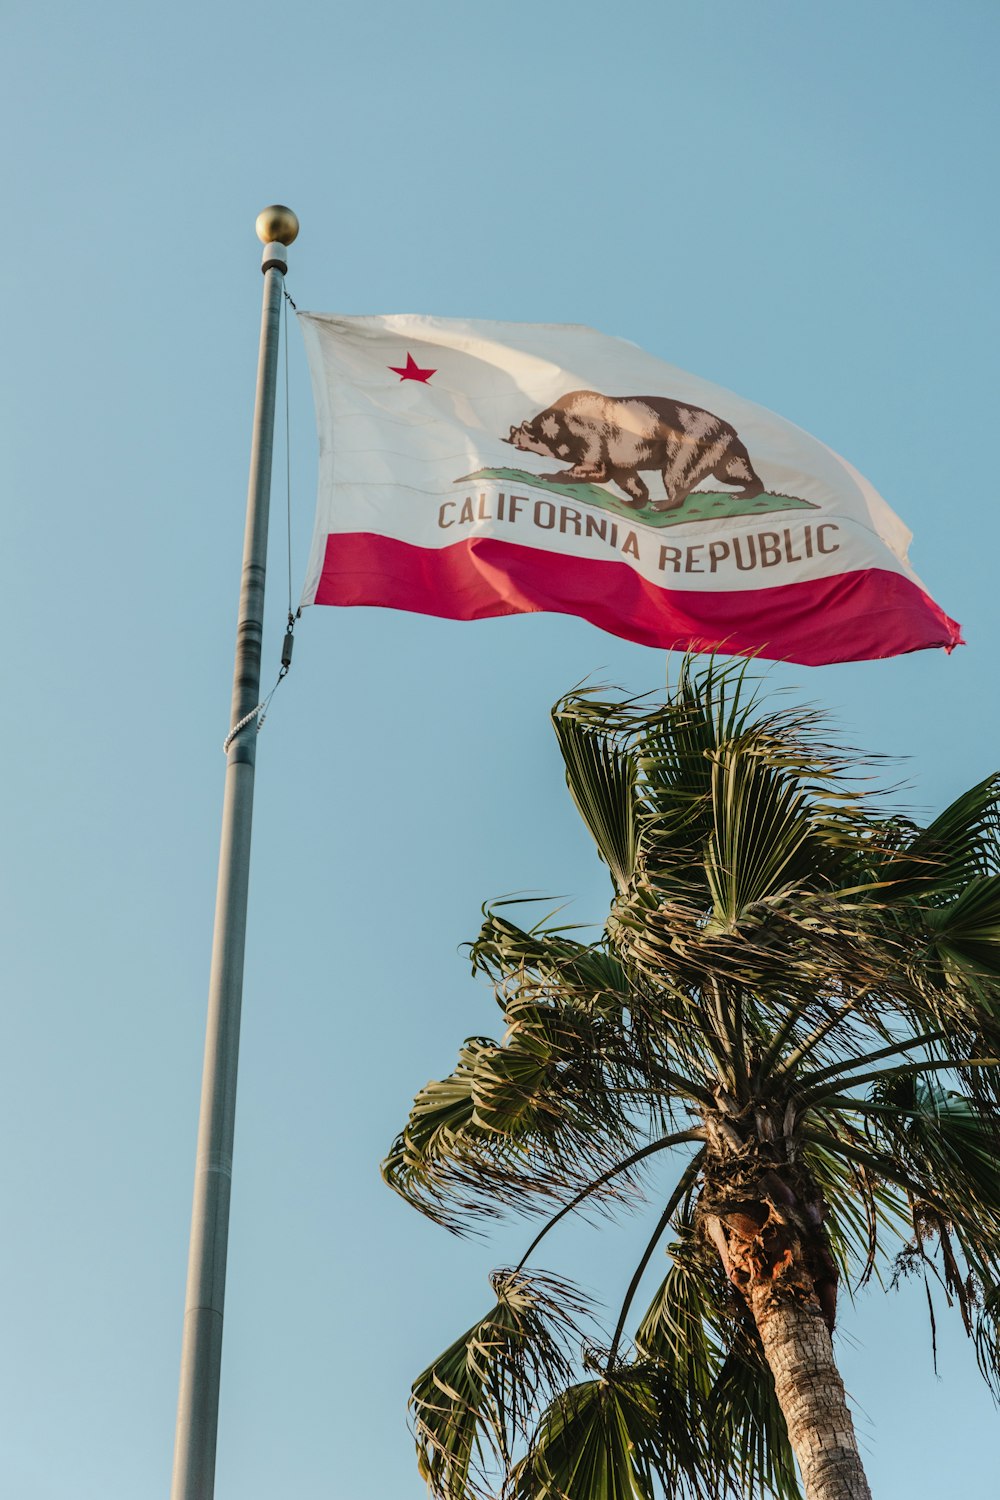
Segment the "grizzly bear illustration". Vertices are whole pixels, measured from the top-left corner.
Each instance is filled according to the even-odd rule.
[[[712,413],[690,404],[654,396],[611,397],[587,390],[568,393],[533,418],[512,428],[504,440],[520,450],[569,461],[570,467],[544,478],[579,483],[614,483],[625,493],[632,508],[647,506],[650,492],[639,471],[660,471],[667,497],[652,501],[653,510],[676,510],[700,481],[711,475],[728,485],[742,485],[738,498],[752,498],[764,493],[764,486],[754,470],[746,449],[732,426]]]

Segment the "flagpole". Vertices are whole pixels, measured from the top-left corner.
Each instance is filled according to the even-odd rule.
[[[293,211],[276,204],[257,216],[256,231],[263,244],[264,289],[230,725],[250,720],[228,746],[191,1231],[171,1500],[213,1500],[239,1039],[244,960],[256,745],[253,710],[259,703],[267,541],[281,306],[288,245],[298,236],[298,221]]]

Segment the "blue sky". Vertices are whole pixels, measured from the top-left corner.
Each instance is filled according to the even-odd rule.
[[[705,4],[340,6],[15,4],[4,19],[0,95],[9,154],[4,313],[4,669],[2,1177],[0,1476],[17,1500],[134,1500],[168,1491],[208,962],[260,297],[255,213],[277,199],[302,218],[287,285],[301,308],[587,322],[782,412],[852,459],[914,529],[913,564],[970,643],[958,652],[823,669],[774,668],[772,681],[828,708],[850,743],[897,758],[909,805],[930,811],[1000,764],[996,678],[995,269],[996,7],[986,3]],[[412,1375],[487,1304],[486,1272],[518,1252],[525,1226],[462,1244],[419,1218],[381,1186],[376,1168],[417,1086],[450,1068],[462,1037],[496,1028],[495,1009],[461,956],[484,900],[518,889],[554,893],[583,921],[604,915],[606,881],[565,794],[546,710],[582,678],[653,690],[664,681],[664,657],[554,615],[464,625],[367,610],[310,612],[260,745],[217,1495],[419,1497],[404,1403]],[[839,1348],[877,1495],[983,1494],[994,1483],[995,1414],[953,1320],[941,1314],[940,1381],[933,1374],[919,1288],[845,1309]],[[563,1229],[545,1261],[617,1301],[643,1215],[619,1229]],[[299,586],[311,524],[316,448],[305,363],[295,332],[290,350],[293,571]],[[275,493],[268,669],[276,669],[286,600],[283,493]]]

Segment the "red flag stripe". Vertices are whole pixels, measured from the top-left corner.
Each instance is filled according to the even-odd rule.
[[[911,579],[888,570],[869,569],[748,591],[699,592],[670,590],[650,583],[625,562],[581,558],[485,537],[473,537],[441,549],[430,549],[371,533],[330,534],[314,603],[322,605],[380,606],[459,620],[544,611],[576,615],[619,637],[656,648],[728,652],[811,665],[889,657],[920,649],[962,645],[961,629]]]

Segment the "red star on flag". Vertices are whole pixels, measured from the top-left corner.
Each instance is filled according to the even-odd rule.
[[[395,373],[399,374],[401,380],[412,380],[427,383],[436,370],[432,369],[423,369],[418,366],[412,355],[408,351],[405,367],[388,367]]]

